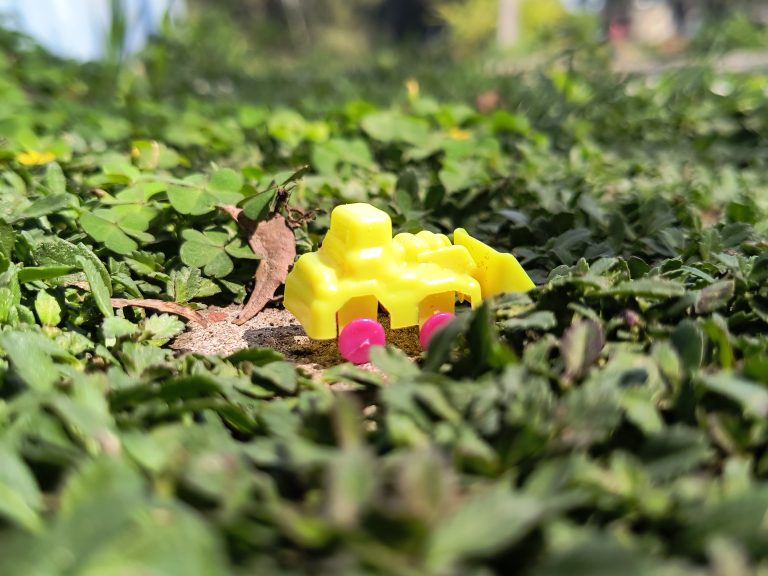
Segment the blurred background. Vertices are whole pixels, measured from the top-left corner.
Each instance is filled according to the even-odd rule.
[[[23,127],[43,128],[43,113],[30,118],[13,111],[12,101],[57,94],[55,107],[41,105],[50,128],[59,123],[82,126],[94,105],[127,117],[134,135],[158,137],[158,117],[175,109],[251,105],[273,109],[292,109],[285,122],[299,123],[295,110],[306,118],[327,120],[337,114],[357,121],[374,107],[420,102],[419,114],[440,101],[464,102],[483,114],[501,110],[516,110],[544,132],[560,133],[564,125],[580,126],[589,116],[606,139],[619,127],[628,135],[625,113],[613,125],[603,115],[617,100],[635,89],[626,80],[639,76],[651,80],[670,69],[670,98],[688,119],[684,104],[700,92],[711,95],[721,90],[711,73],[768,70],[768,1],[745,0],[0,0],[0,54],[7,81],[38,87],[25,93],[0,90],[7,109],[0,117],[0,132],[11,134]],[[255,122],[264,112],[242,112],[239,122]],[[67,100],[83,105],[58,118]],[[641,86],[654,94],[654,83]],[[291,123],[285,134],[299,129]],[[563,94],[571,104],[563,107]]]
[[[496,71],[513,70],[530,65],[546,55],[580,47],[599,46],[609,49],[611,58],[631,67],[633,62],[669,57],[687,51],[718,54],[728,50],[759,49],[768,46],[765,25],[768,20],[768,2],[753,0],[0,0],[0,20],[2,26],[30,37],[57,56],[84,61],[107,59],[124,61],[127,56],[147,49],[147,43],[154,38],[151,48],[184,52],[174,59],[174,67],[193,68],[200,74],[213,77],[250,76],[276,71],[334,75],[358,69],[414,69],[460,63],[482,64]]]

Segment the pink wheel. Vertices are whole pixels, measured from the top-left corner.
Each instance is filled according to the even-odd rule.
[[[372,345],[385,345],[385,335],[384,328],[375,320],[368,318],[358,318],[348,323],[342,330],[338,339],[338,345],[340,353],[344,359],[355,364],[363,364],[369,361],[369,350]]]
[[[422,348],[427,348],[429,342],[435,332],[441,327],[453,319],[454,315],[452,313],[444,312],[436,312],[426,320],[420,330],[419,339]]]

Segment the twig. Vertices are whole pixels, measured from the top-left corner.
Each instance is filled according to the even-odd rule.
[[[208,322],[197,312],[180,304],[154,299],[134,299],[112,298],[111,301],[113,307],[120,308],[131,306],[154,309],[159,311],[173,314],[184,317],[191,321],[195,321],[204,327],[208,327]]]

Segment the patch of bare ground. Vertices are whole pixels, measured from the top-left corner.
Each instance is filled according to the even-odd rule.
[[[214,306],[200,312],[208,326],[195,322],[188,322],[186,331],[177,337],[171,345],[172,349],[207,355],[227,355],[248,347],[270,347],[283,354],[287,360],[315,378],[325,369],[343,363],[335,340],[317,341],[309,338],[293,315],[283,308],[266,308],[241,326],[234,323],[241,309],[238,305],[224,308]],[[401,349],[412,358],[419,357],[421,350],[418,340],[418,329],[414,327],[390,331],[388,315],[381,315],[379,319],[385,329],[388,342]],[[375,370],[369,363],[361,368]]]

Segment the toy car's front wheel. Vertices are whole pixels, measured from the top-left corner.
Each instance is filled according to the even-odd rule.
[[[432,336],[436,331],[454,318],[454,314],[447,312],[436,312],[425,321],[420,330],[419,339],[421,346],[426,349]]]
[[[363,364],[369,361],[369,352],[371,347],[375,345],[384,345],[386,340],[384,329],[380,323],[370,318],[358,318],[346,324],[339,334],[338,345],[340,353],[344,359],[355,364]]]

